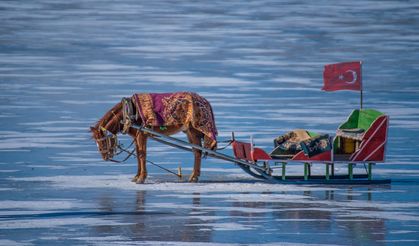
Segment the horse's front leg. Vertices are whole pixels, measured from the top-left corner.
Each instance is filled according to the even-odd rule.
[[[147,177],[146,160],[146,152],[147,136],[141,133],[136,135],[136,142],[137,164],[138,169],[137,170],[137,175],[133,178],[133,182],[137,182],[135,183],[140,184],[144,183]]]
[[[189,179],[189,182],[198,182],[199,177],[200,175],[201,163],[202,151],[200,150],[194,149],[193,154],[194,152],[194,166],[193,170]],[[201,141],[200,133],[193,129],[191,129],[187,131],[187,133],[188,139],[190,143],[197,145],[202,146]]]

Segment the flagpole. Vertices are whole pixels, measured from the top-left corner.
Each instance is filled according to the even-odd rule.
[[[363,90],[361,87],[360,94],[360,108],[362,111],[363,105]]]
[[[361,78],[360,83],[361,88],[360,93],[360,108],[362,111],[363,105],[363,83]],[[362,61],[360,61],[360,72],[362,75]]]

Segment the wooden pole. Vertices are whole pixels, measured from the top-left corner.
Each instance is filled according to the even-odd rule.
[[[326,168],[326,180],[327,180],[331,179],[329,177],[329,163],[327,163],[325,164]]]
[[[286,180],[286,166],[287,162],[282,162],[282,180]]]
[[[363,105],[363,90],[361,87],[360,96],[360,108],[362,111]]]
[[[360,84],[361,88],[360,93],[360,108],[362,111],[363,105],[363,84],[362,77],[360,77]],[[360,72],[361,74],[359,75],[362,75],[362,61],[360,61]]]
[[[348,163],[348,172],[349,180],[352,180],[353,178],[353,165],[355,164],[351,163]]]
[[[373,163],[368,163],[368,180],[372,180],[372,167]]]
[[[309,165],[311,164],[307,163],[304,163],[304,180],[306,180],[307,182],[309,175]]]

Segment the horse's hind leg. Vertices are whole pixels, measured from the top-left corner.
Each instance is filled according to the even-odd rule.
[[[200,150],[194,149],[193,154],[194,152],[194,166],[193,170],[189,179],[189,182],[198,182],[198,177],[200,176],[201,162],[202,151]],[[202,140],[202,133],[192,128],[189,128],[186,132],[189,142],[196,145],[202,146],[201,142]]]

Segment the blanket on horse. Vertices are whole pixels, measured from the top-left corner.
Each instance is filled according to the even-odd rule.
[[[143,125],[148,126],[161,126],[159,127],[178,125],[188,126],[189,123],[194,128],[204,134],[204,147],[212,149],[216,146],[216,139],[217,131],[211,105],[206,99],[193,92],[177,92],[175,93],[148,93],[134,94],[132,98]]]

